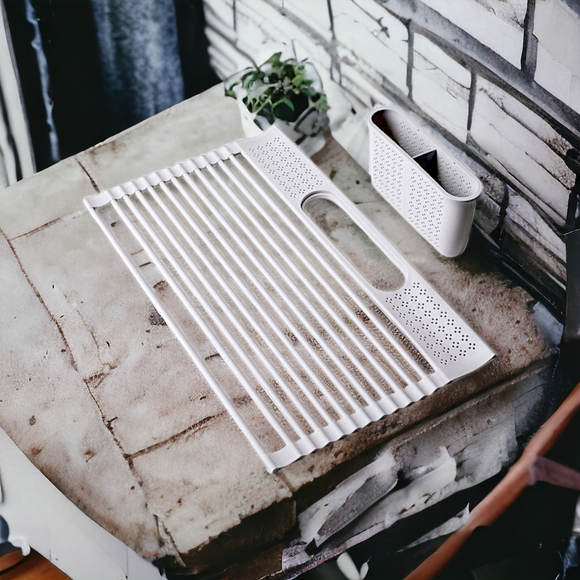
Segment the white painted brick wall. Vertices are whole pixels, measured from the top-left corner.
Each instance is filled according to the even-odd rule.
[[[545,222],[539,218],[538,213],[524,197],[512,191],[510,194],[510,203],[507,209],[508,216],[523,229],[528,231],[531,237],[542,242],[537,247],[543,247],[546,251],[550,252],[561,261],[559,268],[559,273],[562,278],[565,278],[565,271],[561,269],[566,259],[566,253],[565,244]]]
[[[295,57],[302,59],[306,57],[323,71],[330,68],[331,58],[326,49],[319,41],[282,14],[271,3],[264,0],[236,0],[236,15],[238,39],[238,45],[246,48],[258,63],[262,63],[275,52],[282,51],[284,58]]]
[[[504,2],[493,0],[421,0],[427,5],[464,30],[480,42],[490,48],[513,65],[519,68],[520,66],[523,43],[523,26],[527,3],[526,0],[511,0]]]
[[[571,8],[559,0],[543,0],[536,3],[536,9],[534,25],[534,34],[538,40],[537,66],[535,80],[554,95],[580,113],[580,18]]]
[[[368,76],[360,73],[360,64],[356,67],[349,65],[342,61],[341,66],[343,85],[353,94],[357,95],[365,108],[369,109],[378,104],[390,104],[391,100],[380,87],[380,83],[369,81]]]
[[[429,132],[451,134],[448,146],[475,170],[484,183],[484,194],[479,202],[474,222],[490,236],[500,227],[525,248],[515,256],[533,256],[534,268],[542,262],[548,275],[559,285],[564,278],[564,243],[546,222],[563,225],[569,194],[575,178],[562,159],[572,145],[563,135],[576,132],[580,140],[580,123],[569,115],[580,108],[580,15],[561,0],[536,0],[533,32],[537,40],[537,65],[534,79],[528,67],[520,73],[527,0],[414,0],[396,0],[205,0],[210,59],[219,75],[223,77],[250,65],[250,56],[258,65],[279,50],[284,56],[310,60],[318,70],[329,98],[331,127],[336,138],[364,168],[368,164],[366,111],[376,103],[387,104],[398,99]],[[500,209],[506,188],[510,191],[505,220],[500,219]],[[462,28],[466,47],[464,54],[455,34],[456,27]],[[409,63],[409,26],[413,31],[413,58]],[[537,91],[547,91],[562,102],[561,106]],[[506,90],[512,74],[518,77],[514,90]],[[528,62],[533,64],[533,41]],[[442,17],[433,18],[432,9]]]
[[[476,209],[476,213],[474,219],[475,224],[487,234],[490,235],[498,227],[499,223],[500,206],[490,197],[483,192],[477,200]]]
[[[213,0],[205,4],[205,17],[207,22],[211,29],[218,29],[221,33],[230,38],[234,38],[236,36],[234,22],[234,12],[233,8],[234,0]]]
[[[356,3],[351,0],[337,0],[332,2],[335,35],[338,42],[338,51],[341,58],[356,67],[357,61],[362,61],[371,69],[375,71],[404,93],[407,92],[406,80],[407,74],[408,32],[406,26],[385,11],[379,16],[376,8],[372,14],[360,7],[370,3]]]
[[[477,145],[499,162],[507,176],[512,176],[537,195],[538,200],[560,225],[566,214],[569,193],[574,177],[563,161],[560,153],[569,145],[543,120],[505,92],[484,79],[478,79],[473,120],[470,134]]]
[[[285,0],[282,2],[284,11],[294,16],[305,23],[314,30],[314,32],[329,42],[332,38],[331,25],[330,17],[327,2],[304,2],[304,0]]]
[[[471,85],[471,73],[422,35],[415,34],[414,43],[413,100],[432,118],[461,141],[465,142],[467,134],[469,89]]]

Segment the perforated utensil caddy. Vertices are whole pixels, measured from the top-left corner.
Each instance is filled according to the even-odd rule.
[[[419,234],[445,257],[456,257],[464,251],[468,241],[477,199],[482,189],[482,184],[471,170],[453,156],[429,136],[401,111],[392,107],[377,107],[370,112],[368,119],[370,138],[370,173],[373,186]],[[421,167],[415,159],[431,151],[436,151],[438,182]]]
[[[479,368],[494,356],[490,348],[420,275],[362,212],[275,125],[258,136],[232,143],[214,151],[150,174],[85,199],[86,207],[224,406],[271,472],[430,394],[448,382]],[[380,290],[371,284],[305,212],[304,205],[319,198],[337,205],[358,226],[403,275],[404,283],[391,291]],[[202,357],[194,346],[200,343],[195,328],[203,332],[219,356]],[[160,279],[165,290],[158,291]]]

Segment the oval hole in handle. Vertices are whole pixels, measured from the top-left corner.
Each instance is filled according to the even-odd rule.
[[[328,199],[314,195],[304,202],[303,210],[336,247],[351,263],[366,281],[379,291],[394,291],[402,287],[405,281],[404,275],[383,252],[343,209]]]

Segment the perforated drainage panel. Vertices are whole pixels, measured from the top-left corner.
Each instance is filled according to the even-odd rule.
[[[493,352],[314,164],[274,126],[260,136],[234,143],[207,155],[192,159],[85,199],[90,212],[228,411],[271,472],[427,395],[448,382],[476,369],[491,359]],[[334,202],[404,274],[404,283],[397,291],[380,291],[370,284],[303,211],[305,199],[321,198]],[[217,354],[202,357],[196,350],[201,331],[210,340]]]

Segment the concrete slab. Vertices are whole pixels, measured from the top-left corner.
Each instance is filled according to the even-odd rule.
[[[457,260],[442,259],[372,189],[368,176],[334,141],[314,159],[489,344],[499,356],[485,368],[273,475],[269,473],[230,419],[82,205],[82,197],[243,137],[235,101],[223,97],[221,85],[0,193],[0,251],[2,255],[0,315],[3,330],[0,340],[0,424],[38,468],[94,519],[145,557],[168,556],[196,571],[223,565],[219,545],[239,560],[279,539],[295,520],[294,497],[303,503],[314,500],[319,478],[332,487],[346,476],[341,466],[408,427],[443,413],[507,378],[514,377],[549,353],[530,312],[531,297],[470,251]],[[193,332],[194,346],[205,359],[216,352],[200,332]],[[220,360],[211,363],[220,381],[232,381]],[[158,275],[145,258],[135,257],[147,277]],[[263,537],[254,526],[270,530]],[[17,210],[11,206],[17,194]]]

